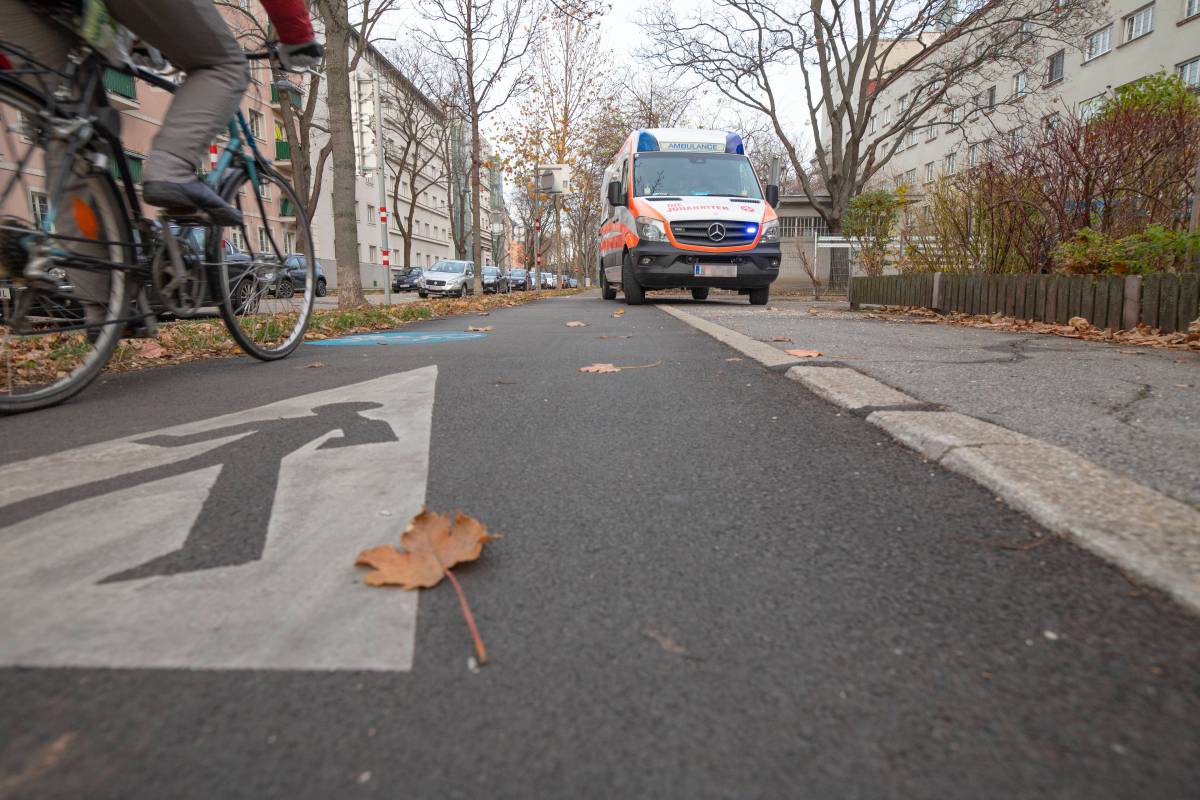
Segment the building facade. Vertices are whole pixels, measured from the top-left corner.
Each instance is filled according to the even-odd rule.
[[[1002,74],[967,75],[958,91],[951,90],[948,103],[903,135],[900,147],[884,168],[881,185],[907,185],[917,197],[942,175],[970,167],[982,159],[989,143],[1000,136],[1034,137],[1068,113],[1087,118],[1114,89],[1156,72],[1175,74],[1200,91],[1200,0],[1111,0],[1080,42],[1044,46],[1039,58],[1024,69]],[[911,88],[902,77],[886,87],[875,102],[876,116],[869,121],[868,130],[883,128],[904,103]]]

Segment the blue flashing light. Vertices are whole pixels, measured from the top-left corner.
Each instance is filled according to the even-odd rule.
[[[637,152],[651,152],[658,151],[660,148],[657,138],[647,130],[641,130],[638,136],[637,144],[636,148]]]
[[[746,225],[746,233],[752,235],[756,233],[757,229],[757,225]]]
[[[735,154],[744,155],[744,147],[742,138],[739,134],[732,132],[727,132],[725,152]]]

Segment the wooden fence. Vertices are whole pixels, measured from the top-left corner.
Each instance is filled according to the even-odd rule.
[[[944,273],[851,278],[850,305],[894,305],[931,308],[943,312],[962,312],[972,314],[1000,314],[1023,319],[1065,324],[1073,317],[1083,317],[1098,328],[1131,329],[1141,322],[1165,332],[1186,331],[1189,323],[1200,317],[1200,273],[1157,273],[1140,276],[1101,275],[964,275]]]

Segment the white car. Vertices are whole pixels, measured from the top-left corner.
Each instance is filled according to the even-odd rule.
[[[464,297],[473,292],[474,265],[472,261],[456,260],[439,260],[425,270],[418,285],[418,295],[422,298],[432,295],[439,296],[453,296]]]

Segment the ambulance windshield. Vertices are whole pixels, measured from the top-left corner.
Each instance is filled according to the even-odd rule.
[[[749,161],[745,156],[730,154],[643,152],[635,156],[634,180],[635,196],[703,196],[753,198],[762,199],[761,190]]]

